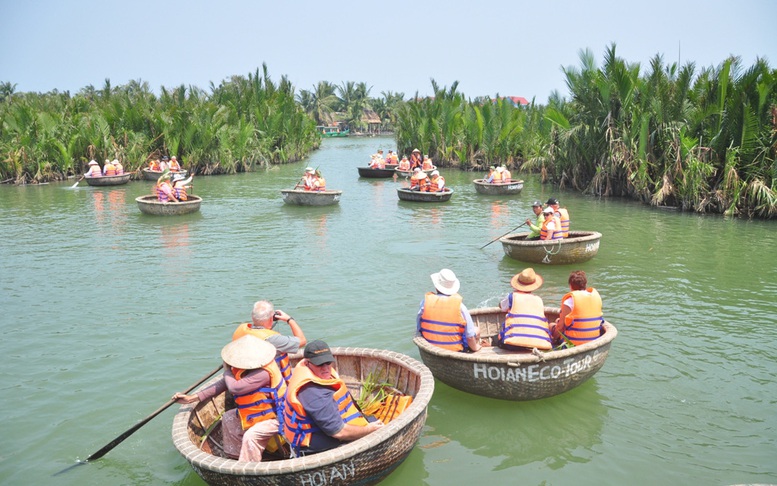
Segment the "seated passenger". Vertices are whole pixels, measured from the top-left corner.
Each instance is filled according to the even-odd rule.
[[[407,157],[403,156],[401,160],[399,161],[398,166],[397,168],[402,171],[410,171],[411,168],[410,163]]]
[[[440,192],[444,190],[445,184],[445,179],[441,176],[437,170],[433,170],[430,177],[428,187],[427,185],[426,191],[431,192]]]
[[[420,169],[422,164],[422,160],[420,150],[418,149],[414,149],[411,154],[410,160],[411,168],[411,169],[415,169],[416,167]]]
[[[169,171],[165,171],[159,178],[155,187],[155,191],[159,202],[168,202],[173,201],[178,202],[178,199],[176,198],[174,190],[170,181],[170,175]]]
[[[116,174],[116,168],[110,160],[106,159],[105,163],[103,167],[103,175],[106,176],[115,176]]]
[[[149,161],[149,165],[148,169],[152,171],[161,171],[161,165],[159,159],[153,159]]]
[[[596,339],[601,335],[602,326],[604,322],[601,297],[596,289],[592,287],[587,287],[587,277],[584,271],[572,271],[568,280],[570,291],[562,297],[560,315],[552,329],[552,335],[555,344],[564,344],[581,345]]]
[[[98,163],[94,160],[91,160],[88,164],[88,171],[84,175],[84,177],[101,177],[102,173]]]
[[[183,175],[177,174],[173,176],[173,184],[172,184],[175,196],[179,201],[184,201],[188,200],[187,189],[191,189],[191,186],[187,185],[190,184],[194,176],[190,176],[187,180]]]
[[[421,168],[424,171],[431,171],[435,169],[431,159],[430,159],[428,155],[425,155],[422,163]]]
[[[410,190],[417,191],[427,191],[430,183],[429,179],[425,172],[417,168],[416,167],[413,174],[410,179]]]
[[[494,182],[495,172],[495,167],[490,165],[488,175],[484,178],[484,182],[489,183],[490,183]]]
[[[503,183],[502,178],[503,170],[501,166],[497,166],[499,167],[496,167],[494,172],[493,174],[493,178],[492,183]]]
[[[546,204],[553,208],[554,212],[557,219],[557,224],[560,224],[559,228],[561,232],[561,236],[564,238],[569,238],[570,220],[568,210],[565,208],[560,208],[559,201],[555,198],[549,198]]]
[[[547,207],[543,209],[544,222],[543,221],[540,233],[540,240],[558,240],[562,239],[561,232],[558,230],[559,226],[557,220],[551,207]]]
[[[173,172],[177,172],[181,171],[181,167],[176,158],[176,156],[172,156],[169,162],[169,169]]]
[[[505,165],[501,166],[502,170],[502,182],[505,183],[510,183],[511,181],[511,174],[509,170],[508,170]]]
[[[382,427],[383,423],[379,421],[369,422],[359,410],[345,383],[333,367],[335,360],[328,345],[319,339],[306,344],[302,359],[295,367],[288,385],[284,410],[284,423],[283,432],[287,441],[291,446],[293,455],[303,456],[333,449],[344,443],[359,439]]]
[[[544,304],[540,297],[532,294],[532,291],[539,289],[543,283],[542,277],[536,274],[532,268],[526,268],[511,279],[511,285],[515,291],[507,295],[500,303],[500,308],[507,313],[503,327],[499,335],[499,345],[506,349],[522,351],[534,349],[545,350],[552,349],[549,327],[544,311]]]
[[[227,390],[233,395],[237,408],[228,410],[222,415],[222,439],[225,452],[230,458],[245,462],[260,462],[264,451],[273,437],[279,439],[281,415],[287,392],[287,386],[275,361],[275,348],[268,342],[252,335],[246,335],[228,344],[222,349],[221,356],[224,363],[223,379],[191,396],[180,392],[173,395],[172,399],[177,402],[186,404],[209,399]]]
[[[440,272],[430,275],[437,293],[428,292],[421,302],[417,317],[417,332],[432,344],[453,351],[467,351],[476,352],[480,350],[482,345],[489,345],[480,341],[480,329],[474,325],[470,313],[463,303],[463,299],[458,293],[460,283],[453,271],[443,268]]]
[[[117,175],[121,175],[125,173],[124,172],[123,165],[120,163],[118,159],[114,159],[113,162],[116,172]]]

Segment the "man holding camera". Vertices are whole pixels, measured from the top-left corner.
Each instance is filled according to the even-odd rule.
[[[238,339],[247,334],[251,334],[265,340],[274,346],[277,352],[275,360],[287,382],[291,374],[292,369],[289,362],[288,354],[293,354],[298,352],[300,348],[305,346],[307,342],[303,332],[295,319],[282,310],[275,310],[271,302],[262,300],[255,303],[252,312],[252,322],[240,324],[233,334],[233,341]],[[274,330],[277,321],[282,321],[288,324],[292,332],[292,336],[283,335]]]

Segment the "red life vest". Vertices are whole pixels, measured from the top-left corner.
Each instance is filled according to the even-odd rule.
[[[553,349],[547,320],[545,316],[543,303],[540,297],[529,293],[515,292],[512,295],[512,305],[507,314],[503,329],[500,334],[500,341],[508,345],[545,350]]]
[[[348,424],[360,426],[366,426],[368,422],[356,407],[345,383],[339,377],[336,370],[332,369],[332,379],[325,380],[316,376],[302,361],[295,367],[287,390],[284,411],[284,418],[283,435],[294,451],[299,451],[299,447],[305,447],[309,446],[312,433],[318,430],[313,421],[309,418],[298,397],[299,390],[308,383],[316,383],[334,390],[333,398],[338,407],[339,412],[344,424]]]
[[[596,289],[590,287],[584,291],[578,290],[567,293],[562,299],[562,305],[569,297],[573,298],[574,305],[572,311],[565,317],[565,329],[563,333],[573,344],[578,345],[597,339],[600,335],[603,322],[602,303],[601,297]]]
[[[461,305],[463,298],[458,294],[446,296],[428,292],[425,297],[423,311],[420,321],[420,328],[422,336],[430,343],[453,351],[461,351],[465,349],[465,336],[466,322],[461,313]]]
[[[232,338],[233,341],[238,339],[247,334],[251,334],[264,340],[273,335],[277,335],[281,334],[271,329],[261,328],[254,328],[250,326],[250,323],[243,323],[234,331]],[[291,376],[292,370],[288,354],[284,352],[277,351],[276,354],[275,361],[283,376],[287,384]]]
[[[259,388],[246,394],[234,394],[235,402],[243,430],[247,430],[256,423],[275,418],[280,419],[282,415],[287,391],[287,386],[275,362],[271,361],[268,365],[262,368],[270,374],[270,382],[269,386]],[[246,371],[232,367],[233,374],[238,381]]]

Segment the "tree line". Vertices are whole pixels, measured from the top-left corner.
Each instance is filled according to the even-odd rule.
[[[151,154],[175,155],[198,173],[231,173],[253,169],[258,165],[292,162],[305,156],[321,144],[315,126],[340,121],[357,130],[365,130],[365,112],[376,112],[383,130],[393,131],[399,154],[418,148],[442,166],[481,171],[490,165],[506,164],[515,172],[538,173],[544,182],[602,197],[623,196],[657,206],[670,206],[692,211],[765,218],[777,217],[777,73],[761,58],[748,68],[735,56],[717,66],[697,69],[693,62],[668,64],[657,54],[646,68],[618,57],[614,43],[606,48],[602,65],[598,67],[590,49],[580,52],[580,66],[563,69],[569,97],[552,92],[546,105],[517,106],[501,96],[468,98],[458,91],[458,82],[443,88],[432,79],[433,96],[405,98],[403,93],[383,92],[379,98],[370,97],[371,88],[364,83],[346,82],[338,85],[322,80],[310,90],[295,90],[284,75],[277,85],[270,80],[266,66],[247,77],[235,76],[217,86],[211,83],[209,95],[197,87],[162,88],[158,98],[139,80],[114,88],[108,82],[100,91],[88,86],[72,97],[67,93],[15,93],[11,83],[0,83],[0,178],[17,182],[42,181],[77,173],[90,158],[121,158],[130,171],[141,166]]]

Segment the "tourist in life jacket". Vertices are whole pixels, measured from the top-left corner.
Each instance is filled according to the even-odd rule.
[[[402,156],[404,157],[399,161],[397,169],[401,170],[402,171],[410,171],[411,169],[410,162],[406,156]]]
[[[165,171],[159,178],[155,187],[157,197],[159,202],[169,202],[173,201],[178,202],[178,200],[175,195],[174,190],[170,181],[170,175],[169,171]]]
[[[484,182],[488,183],[492,183],[494,182],[495,172],[495,167],[490,165],[488,175],[484,178]]]
[[[393,165],[398,164],[398,159],[397,154],[392,151],[393,150],[388,150],[388,154],[386,157],[386,164],[391,164]]]
[[[316,191],[326,191],[326,181],[319,169],[314,171],[313,190]]]
[[[88,164],[88,169],[84,176],[85,177],[101,177],[102,173],[100,168],[99,163],[92,159]]]
[[[385,167],[385,161],[381,158],[376,155],[373,155],[370,162],[369,167],[375,169],[384,169]]]
[[[440,192],[444,190],[445,184],[445,180],[436,169],[431,172],[431,176],[429,180],[429,183],[426,189],[427,192]]]
[[[511,172],[507,169],[505,165],[502,165],[501,168],[502,170],[501,175],[501,179],[503,183],[510,183],[511,181]]]
[[[525,238],[528,240],[540,240],[541,228],[545,219],[543,212],[543,205],[540,201],[536,200],[532,204],[532,209],[536,218],[536,224],[527,218],[525,224],[527,224],[531,230],[530,234]]]
[[[493,178],[492,183],[501,183],[503,182],[502,177],[504,170],[501,166],[497,166],[493,174]]]
[[[274,360],[275,350],[270,343],[251,335],[247,335],[224,346],[220,354],[225,365],[223,376],[219,381],[207,388],[192,395],[177,393],[172,396],[174,401],[185,404],[207,400],[228,390],[235,398],[236,408],[225,411],[222,417],[222,435],[224,450],[229,457],[240,461],[251,462],[260,462],[264,451],[272,438],[280,433],[280,423],[287,390],[287,386]]]
[[[584,271],[572,271],[568,280],[570,290],[562,299],[559,317],[552,329],[552,335],[555,343],[563,344],[570,343],[576,346],[595,340],[601,335],[601,331],[604,320],[602,310],[602,300],[597,290],[591,287],[587,287],[587,277]]]
[[[425,172],[417,168],[416,167],[413,174],[410,179],[410,190],[415,191],[426,191],[430,183],[429,179]]]
[[[416,167],[420,169],[422,165],[422,161],[421,154],[419,149],[414,149],[411,154],[411,155],[410,159],[411,169],[415,169]]]
[[[546,204],[553,208],[557,221],[560,225],[561,237],[564,238],[569,238],[570,220],[568,209],[559,207],[559,201],[555,198],[549,198]]]
[[[261,300],[254,304],[251,315],[251,322],[240,324],[234,332],[231,339],[236,340],[245,335],[250,334],[265,340],[272,344],[276,350],[276,356],[275,360],[284,378],[288,383],[292,370],[288,354],[296,354],[307,342],[303,331],[295,319],[282,310],[275,310],[273,305],[270,301]],[[292,332],[292,336],[287,336],[279,333],[276,329],[278,321],[286,322]]]
[[[435,167],[432,162],[428,155],[424,155],[424,158],[422,163],[421,168],[424,171],[431,171],[435,169]]]
[[[160,170],[165,171],[165,170],[169,170],[169,159],[167,156],[163,156],[161,161],[160,164]]]
[[[316,179],[315,175],[317,171],[311,167],[307,167],[303,176],[299,184],[298,185],[302,184],[303,190],[308,191],[314,190],[315,181]]]
[[[526,268],[511,279],[511,285],[515,291],[509,294],[500,302],[501,310],[507,313],[503,327],[499,335],[499,346],[511,350],[530,350],[534,348],[541,350],[551,350],[552,346],[548,322],[544,312],[544,304],[540,297],[531,293],[540,288],[543,283],[542,277],[536,274],[532,268]]]
[[[549,241],[554,240],[561,240],[561,233],[558,229],[559,226],[557,220],[551,207],[545,207],[543,211],[544,220],[541,227],[540,234],[540,239]]]
[[[109,159],[106,159],[105,163],[103,167],[103,175],[106,176],[115,176],[116,174],[116,168],[113,164]]]
[[[159,159],[153,159],[149,161],[149,165],[148,169],[152,171],[161,171],[161,165]]]
[[[335,360],[328,345],[319,339],[306,344],[302,359],[295,367],[288,387],[284,412],[284,435],[292,450],[292,454],[304,456],[332,449],[346,442],[354,441],[367,435],[383,426],[381,421],[370,422],[359,410],[345,383],[333,367]]]
[[[458,293],[461,284],[452,270],[443,268],[441,271],[430,276],[436,291],[427,293],[421,302],[417,317],[417,332],[432,344],[453,351],[468,351],[475,352],[489,344],[480,340],[480,329],[474,324],[467,308],[463,303],[463,299]]]
[[[170,160],[168,165],[170,170],[173,172],[177,172],[181,171],[181,167],[176,158],[176,156],[172,156]]]
[[[114,167],[115,167],[116,175],[120,175],[124,174],[124,171],[123,166],[119,161],[118,159],[114,159],[112,163],[113,163]]]
[[[190,184],[194,176],[190,176],[187,180],[183,175],[177,174],[173,176],[172,183],[174,194],[176,198],[180,201],[184,201],[188,200],[187,190],[192,188],[187,184]]]

